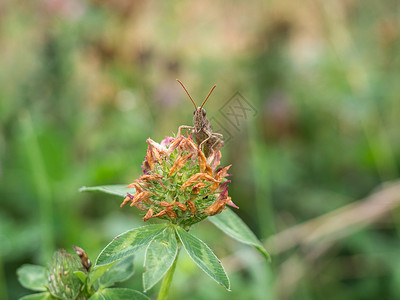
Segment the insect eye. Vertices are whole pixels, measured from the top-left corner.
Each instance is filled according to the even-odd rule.
[[[205,109],[202,109],[202,114],[205,118],[206,115],[206,113]]]
[[[196,111],[195,109],[193,113],[195,116]]]

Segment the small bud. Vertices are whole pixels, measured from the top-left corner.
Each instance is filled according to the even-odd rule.
[[[196,184],[192,187],[192,193],[195,194],[199,194],[201,190],[205,185],[203,182],[200,182]]]
[[[159,164],[162,164],[163,161],[159,151],[154,147],[150,145],[149,146],[149,147],[153,157],[157,160]]]
[[[185,139],[183,145],[183,146],[188,152],[193,153],[197,152],[201,152],[202,151],[198,151],[198,146],[190,139]]]
[[[188,200],[187,203],[189,207],[189,209],[191,213],[191,214],[195,216],[196,215],[196,211],[194,203],[190,200]]]
[[[205,173],[211,176],[212,175],[212,171],[211,166],[207,163],[206,158],[203,152],[202,151],[198,151],[198,158],[200,170],[201,173]]]
[[[172,207],[175,205],[166,201],[160,201],[159,204],[160,206],[165,207]]]
[[[119,206],[121,207],[125,206],[127,204],[132,201],[132,198],[128,196],[123,200],[123,201],[121,205]]]
[[[160,152],[166,152],[167,150],[167,148],[166,148],[164,143],[162,143],[166,140],[163,140],[161,144],[159,144],[151,139],[149,137],[146,141],[148,144],[156,149]]]
[[[232,165],[228,165],[228,166],[219,170],[216,173],[214,177],[216,180],[220,180],[220,179],[225,177],[227,174],[227,172]]]
[[[176,213],[173,211],[173,207],[169,207],[165,209],[167,214],[170,219],[176,219],[177,217]]]
[[[142,201],[144,202],[146,200],[152,195],[152,193],[148,191],[143,191],[145,192],[138,193],[137,192],[132,200],[131,207]]]
[[[177,207],[183,211],[186,211],[187,210],[187,206],[185,204],[178,202],[174,202],[174,203]]]
[[[183,157],[179,157],[175,162],[170,171],[168,175],[168,177],[171,177],[173,173],[180,170],[187,161],[191,158],[192,154],[191,152]]]
[[[166,215],[167,213],[165,208],[164,210],[163,210],[152,217],[162,217]]]
[[[178,138],[173,141],[170,145],[170,146],[166,152],[168,156],[177,148],[183,139],[184,137],[182,136]]]
[[[150,147],[150,145],[147,150],[146,159],[149,166],[149,170],[153,170],[155,159],[152,154]]]
[[[153,208],[151,207],[143,218],[143,221],[147,221],[149,219],[153,217],[153,212],[154,214]]]
[[[159,174],[154,174],[150,175],[142,175],[140,178],[140,180],[148,182],[152,181],[156,181],[160,180],[163,176]]]
[[[212,216],[221,213],[224,208],[225,210],[225,205],[230,201],[230,197],[225,197],[227,198],[219,199],[214,203],[205,209],[204,211],[207,215]]]
[[[135,188],[136,192],[141,192],[143,191],[139,184],[135,182],[130,184],[125,188]]]
[[[202,180],[210,181],[215,183],[219,183],[219,181],[214,179],[214,178],[209,175],[205,173],[196,173],[187,180],[181,187],[182,192],[186,187],[187,187],[191,185],[199,180],[204,179]]]

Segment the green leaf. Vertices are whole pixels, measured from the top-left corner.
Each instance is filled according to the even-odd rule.
[[[108,288],[96,292],[94,295],[89,298],[89,300],[151,300],[147,296],[135,290],[124,288]]]
[[[88,284],[89,288],[102,276],[114,266],[117,262],[116,260],[115,262],[105,265],[95,265],[91,270],[89,274],[89,280]]]
[[[100,286],[103,287],[107,287],[111,286],[115,283],[117,282],[121,282],[126,280],[133,275],[134,271],[134,257],[135,256],[131,255],[119,261],[105,272],[103,276],[100,277],[99,282]]]
[[[178,250],[178,246],[175,234],[175,231],[173,227],[167,227],[164,231],[155,236],[148,246],[146,251],[144,264],[145,268],[145,272],[143,274],[143,286],[145,292],[154,286],[166,273],[172,265],[176,257]]]
[[[28,295],[21,298],[18,299],[20,300],[49,300],[53,299],[50,293],[46,292],[47,293],[40,293]]]
[[[85,284],[88,276],[82,271],[76,271],[72,272],[78,277],[83,284]]]
[[[247,225],[243,222],[241,218],[234,213],[231,209],[225,209],[222,213],[208,218],[211,222],[225,233],[240,242],[250,245],[254,247],[263,254],[266,259],[270,261],[270,256],[262,244],[257,238]]]
[[[183,229],[177,226],[176,231],[185,249],[189,255],[198,266],[207,274],[218,283],[225,287],[229,292],[230,288],[230,284],[229,279],[220,261],[211,250],[204,242],[190,234]]]
[[[124,197],[129,193],[133,194],[136,192],[135,188],[126,188],[127,185],[103,185],[105,186],[85,187],[85,186],[80,188],[79,190],[80,192],[89,191],[96,191],[105,193],[119,196]]]
[[[47,281],[46,275],[46,271],[45,267],[36,265],[26,264],[22,266],[17,270],[18,279],[22,286],[28,289],[36,291],[46,291]]]
[[[105,265],[117,261],[133,254],[148,244],[153,238],[156,235],[162,231],[166,228],[166,224],[160,224],[156,225],[151,225],[145,226],[135,229],[130,230],[114,238],[102,251],[97,258],[96,265]]]

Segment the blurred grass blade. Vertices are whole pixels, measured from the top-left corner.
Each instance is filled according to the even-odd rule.
[[[241,218],[234,213],[231,209],[226,209],[220,214],[208,218],[211,222],[225,233],[238,241],[252,246],[262,253],[267,260],[270,260],[270,257],[268,253],[261,243],[247,225],[243,222]]]
[[[230,284],[229,279],[220,261],[206,244],[202,241],[194,236],[190,234],[180,227],[176,227],[176,231],[185,249],[194,262],[207,274],[218,283],[230,291]]]
[[[145,270],[143,274],[143,286],[145,292],[154,286],[166,273],[173,264],[178,252],[178,246],[176,238],[174,229],[171,227],[167,227],[164,231],[155,236],[148,246],[146,251],[144,264]]]
[[[46,268],[42,266],[26,264],[22,266],[17,270],[18,279],[22,286],[23,286],[28,289],[36,291],[46,291],[47,280],[46,275]]]
[[[53,250],[55,249],[54,230],[52,224],[53,220],[53,194],[51,186],[51,179],[47,173],[44,156],[38,139],[38,134],[34,127],[29,110],[24,110],[20,117],[20,125],[23,139],[22,148],[25,152],[26,157],[30,166],[32,175],[32,183],[37,191],[38,213],[41,230],[41,261],[44,262],[51,258]]]
[[[126,188],[127,185],[103,185],[105,186],[85,187],[85,186],[80,188],[79,190],[80,192],[93,191],[101,192],[105,193],[119,196],[124,197],[129,193],[133,194],[136,192],[135,188]]]
[[[96,265],[106,265],[113,262],[117,261],[133,254],[148,244],[153,238],[156,235],[165,229],[166,224],[160,224],[156,225],[150,225],[130,230],[116,237],[102,250],[97,259]]]
[[[147,296],[135,290],[124,288],[108,288],[96,292],[94,295],[89,298],[89,300],[151,300]]]

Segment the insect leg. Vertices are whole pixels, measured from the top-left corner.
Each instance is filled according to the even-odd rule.
[[[181,130],[184,129],[189,129],[193,130],[194,128],[193,126],[181,125],[183,126],[179,126],[178,131],[177,137],[180,137],[181,135]]]
[[[211,134],[208,130],[204,129],[203,131],[209,136],[199,144],[199,148],[200,150],[202,149],[202,145],[206,143],[212,136],[212,132]]]
[[[222,142],[223,135],[219,133],[212,133],[212,136],[216,138],[216,140],[212,146],[211,147],[212,150],[216,145],[221,144],[220,148],[221,147],[222,147],[224,143],[223,144],[223,140]]]
[[[212,135],[221,139],[223,138],[223,135],[219,133],[212,133]]]

